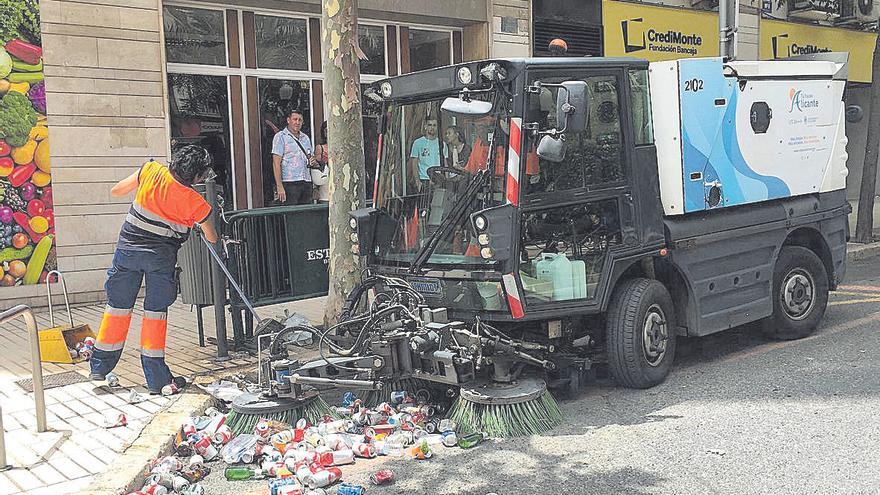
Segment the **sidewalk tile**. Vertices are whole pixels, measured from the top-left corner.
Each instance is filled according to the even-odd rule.
[[[56,452],[49,458],[49,464],[55,468],[64,475],[67,479],[76,479],[89,475],[89,472],[80,466],[64,453],[60,452]]]
[[[25,469],[21,468],[15,468],[5,473],[11,480],[25,492],[41,487],[43,484],[37,477]]]
[[[6,473],[0,473],[0,495],[10,495],[18,492],[21,490],[8,478]]]
[[[31,468],[30,472],[36,476],[46,485],[51,485],[67,481],[66,477],[58,470],[48,463],[44,463]]]

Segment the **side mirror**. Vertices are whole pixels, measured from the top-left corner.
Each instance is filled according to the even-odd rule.
[[[587,119],[589,113],[588,92],[587,83],[583,81],[566,81],[561,84],[562,88],[557,95],[557,125],[564,125],[561,131],[569,133],[577,133],[586,129]]]
[[[466,101],[460,98],[447,97],[441,105],[441,110],[448,113],[461,115],[474,116],[484,116],[489,115],[492,111],[492,103],[479,100],[470,100]]]
[[[548,161],[556,163],[562,162],[564,160],[566,152],[566,147],[565,136],[563,135],[556,137],[549,135],[543,135],[540,140],[537,149],[537,155],[541,158]]]
[[[848,105],[845,110],[845,121],[852,123],[857,123],[861,121],[864,116],[864,112],[862,108],[858,105]]]

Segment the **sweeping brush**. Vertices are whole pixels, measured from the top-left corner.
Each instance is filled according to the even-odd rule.
[[[262,419],[279,421],[293,426],[301,418],[305,418],[312,423],[317,423],[326,416],[336,417],[331,408],[316,391],[312,391],[297,399],[285,398],[268,398],[255,394],[247,393],[240,395],[233,400],[230,411],[225,422],[236,435],[244,433],[253,433],[255,425]]]
[[[562,423],[562,414],[556,401],[547,389],[546,384],[541,378],[528,377],[511,383],[487,382],[460,390],[460,394],[447,416],[457,424],[461,433],[484,432],[487,436],[503,438],[539,434],[547,431]]]

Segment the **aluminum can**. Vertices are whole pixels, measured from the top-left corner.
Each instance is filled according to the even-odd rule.
[[[457,425],[452,419],[441,419],[438,425],[438,428],[441,433],[449,431],[453,431],[457,429]]]
[[[365,495],[365,487],[358,485],[353,485],[345,483],[341,483],[337,489],[337,495]]]
[[[161,485],[157,485],[146,485],[142,490],[145,494],[150,495],[168,495],[168,489]]]
[[[376,472],[370,475],[370,480],[373,484],[377,485],[381,485],[388,482],[393,481],[394,477],[394,473],[389,469],[384,469]]]
[[[230,441],[233,437],[233,433],[230,427],[226,425],[222,425],[214,434],[212,439],[215,444],[224,445]]]
[[[354,452],[358,457],[367,458],[373,458],[377,456],[377,451],[376,447],[372,444],[366,443],[359,443],[354,446]]]
[[[169,472],[161,472],[159,473],[154,473],[147,477],[145,481],[145,486],[150,485],[161,485],[167,489],[173,487],[174,475]]]
[[[205,495],[205,491],[203,486],[197,483],[196,484],[192,484],[179,495]]]
[[[390,397],[393,404],[397,405],[405,402],[407,398],[407,391],[392,391]]]
[[[198,441],[193,444],[193,449],[195,452],[203,457],[205,461],[211,461],[218,455],[218,451],[212,443],[210,438],[206,436],[202,436]]]
[[[300,418],[297,422],[295,426],[298,429],[305,430],[305,429],[310,427],[311,425],[309,421],[305,418]]]
[[[457,435],[455,431],[446,431],[441,434],[442,436],[442,442],[444,446],[449,447],[456,447],[458,440]]]
[[[184,491],[191,483],[185,478],[181,476],[173,476],[173,483],[172,488],[176,493],[180,493]]]
[[[328,486],[339,480],[342,476],[341,470],[337,468],[332,467],[313,473],[307,477],[306,482],[310,489],[321,488]]]

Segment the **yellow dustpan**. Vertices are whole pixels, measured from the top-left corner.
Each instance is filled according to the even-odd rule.
[[[85,360],[75,352],[70,351],[76,349],[76,345],[88,337],[95,338],[95,334],[87,324],[74,325],[69,303],[69,297],[65,282],[61,273],[56,270],[48,272],[46,279],[49,310],[51,328],[44,329],[39,331],[39,342],[42,362],[65,363],[69,364]],[[50,280],[54,274],[61,283],[64,296],[66,309],[68,314],[69,325],[56,325],[54,316]]]

